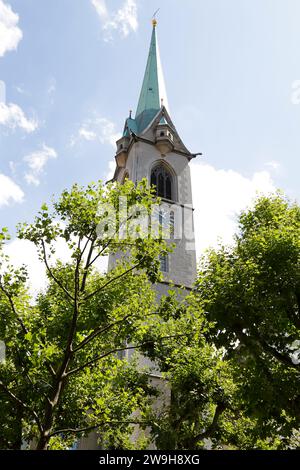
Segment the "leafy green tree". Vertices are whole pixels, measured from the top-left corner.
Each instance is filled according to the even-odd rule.
[[[300,425],[300,333],[300,207],[278,194],[273,196],[259,198],[253,209],[243,212],[239,219],[239,231],[232,246],[210,251],[202,260],[197,282],[197,296],[199,308],[203,309],[208,320],[214,324],[207,337],[219,348],[226,347],[226,358],[232,362],[234,382],[238,385],[240,398],[245,409],[246,416],[255,419],[257,434],[263,437],[279,435],[278,447],[286,447]]]
[[[267,433],[260,429],[255,417],[249,417],[243,398],[240,393],[241,378],[236,376],[234,363],[226,357],[225,347],[218,348],[208,339],[214,330],[214,323],[209,322],[199,307],[197,297],[193,292],[180,302],[176,293],[171,291],[162,301],[160,306],[162,322],[156,324],[149,317],[148,322],[153,322],[151,328],[147,328],[145,335],[141,338],[144,342],[143,350],[159,368],[164,379],[158,388],[160,394],[157,405],[147,410],[145,420],[158,449],[249,449],[253,448],[274,449],[281,444],[278,431]],[[159,338],[165,336],[167,332],[174,340],[160,343]]]
[[[0,367],[0,447],[18,449],[25,442],[38,449],[70,448],[78,438],[95,430],[104,448],[129,448],[147,446],[140,431],[139,443],[131,439],[134,424],[147,430],[159,449],[229,448],[236,449],[267,449],[294,448],[299,446],[299,239],[300,208],[279,196],[259,199],[253,210],[245,211],[240,218],[240,231],[233,246],[210,251],[202,260],[195,290],[186,297],[171,289],[168,295],[157,301],[151,284],[160,280],[159,255],[167,252],[166,243],[143,236],[138,224],[133,223],[126,239],[116,237],[126,220],[133,222],[141,213],[150,214],[153,197],[144,180],[136,187],[129,181],[122,185],[91,185],[85,190],[75,185],[70,192],[65,191],[53,207],[52,213],[44,204],[34,224],[19,226],[18,237],[33,242],[47,270],[49,282],[47,288],[33,300],[28,293],[26,268],[14,269],[2,251],[9,237],[5,229],[1,232],[0,337],[6,342],[7,360]],[[135,360],[125,361],[121,355],[137,349],[150,358],[160,370],[164,379],[154,389],[148,374],[140,368]],[[70,253],[70,262],[54,262],[56,242],[64,240]],[[115,255],[116,264],[106,275],[96,268],[97,261],[107,254]],[[110,208],[118,208],[126,196],[129,212],[114,218],[109,215]]]
[[[33,242],[46,269],[49,282],[47,288],[34,299],[28,293],[28,275],[25,267],[17,269],[10,265],[3,249],[9,237],[5,228],[0,235],[1,268],[0,289],[0,337],[6,344],[7,357],[5,363],[0,364],[0,407],[1,447],[15,449],[26,443],[37,449],[66,448],[73,445],[75,440],[95,430],[107,447],[131,445],[128,438],[136,421],[132,413],[139,408],[141,412],[149,406],[149,398],[154,392],[145,373],[138,371],[133,362],[129,363],[120,357],[124,352],[141,347],[139,340],[148,317],[157,317],[157,306],[151,283],[160,280],[159,255],[168,252],[163,240],[154,240],[149,236],[143,237],[138,224],[133,225],[124,239],[117,236],[125,221],[134,222],[140,211],[149,214],[153,198],[152,192],[143,181],[137,185],[128,181],[123,185],[90,184],[86,189],[74,185],[70,191],[64,191],[51,209],[44,203],[33,224],[22,224],[18,230],[18,238]],[[115,254],[118,260],[111,270],[104,274],[96,268],[97,261],[108,254]],[[70,261],[64,264],[55,260],[56,245],[63,240],[70,255]],[[114,217],[110,210],[119,208],[121,198],[127,198],[128,213]]]
[[[158,449],[193,449],[205,446],[207,439],[213,438],[218,428],[220,417],[230,407],[234,388],[227,365],[222,358],[222,351],[217,351],[215,347],[207,342],[204,333],[209,331],[210,327],[203,314],[193,302],[192,296],[188,297],[183,301],[179,302],[174,291],[162,300],[161,306],[164,323],[154,325],[146,333],[144,352],[157,364],[167,385],[167,389],[163,388],[161,396],[162,405],[151,409],[148,415],[152,435]],[[173,336],[173,341],[163,344],[156,339],[166,336],[166,332]]]
[[[179,304],[174,291],[161,302],[163,323],[153,325],[146,331],[144,353],[157,363],[168,385],[169,394],[163,406],[151,409],[148,416],[152,435],[158,447],[162,449],[221,448],[244,449],[283,449],[299,447],[299,342],[299,207],[279,196],[258,199],[253,210],[245,211],[240,218],[240,231],[233,246],[210,251],[202,260],[195,290]],[[174,335],[174,341],[162,344],[156,340],[167,333]],[[161,401],[166,393],[163,389]]]

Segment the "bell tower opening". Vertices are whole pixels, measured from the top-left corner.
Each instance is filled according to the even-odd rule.
[[[170,200],[174,200],[174,180],[171,174],[164,165],[160,164],[152,168],[151,175],[151,186],[156,187],[156,195],[159,197]]]

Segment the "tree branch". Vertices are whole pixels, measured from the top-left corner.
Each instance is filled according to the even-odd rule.
[[[74,298],[70,293],[64,286],[57,278],[54,274],[48,263],[46,252],[45,244],[43,240],[41,242],[42,246],[43,256],[44,262],[46,266],[46,268],[50,276],[63,291],[73,302],[74,300]]]
[[[93,252],[94,247],[95,239],[92,239],[85,266],[82,280],[80,290],[80,292],[84,292],[87,278],[88,274],[88,270],[90,266],[90,262]],[[86,243],[86,247],[85,245],[84,250],[86,249],[87,245]],[[83,250],[82,255],[84,252]]]
[[[1,281],[1,277],[3,276],[0,276],[0,288],[1,290],[7,298],[10,304],[12,311],[20,325],[25,335],[28,331],[24,324],[22,320],[19,316],[18,314],[11,295],[9,293],[4,287]]]
[[[286,356],[277,351],[276,349],[267,344],[267,342],[261,339],[258,339],[263,348],[276,358],[278,361],[287,366],[293,368],[297,370],[300,370],[300,363],[298,364],[294,364],[292,360],[289,356]]]
[[[67,377],[81,371],[87,367],[92,365],[102,359],[112,354],[119,352],[128,350],[137,349],[143,346],[144,345],[137,345],[129,347],[131,346],[121,348],[117,348],[110,350],[103,354],[95,357],[89,361],[88,361],[82,365],[67,372],[65,376]]]
[[[198,441],[209,437],[213,435],[213,434],[216,430],[218,423],[219,418],[222,414],[227,408],[227,406],[222,402],[217,404],[212,422],[211,423],[204,432],[200,433],[194,437],[189,441],[189,448],[194,448]]]
[[[102,248],[92,260],[90,259],[89,263],[87,267],[88,268],[90,268],[95,262],[103,253],[108,247],[112,241],[112,239],[109,239],[109,240]]]
[[[112,237],[116,236],[117,232],[120,230],[121,226],[127,224],[128,221],[132,219],[133,216],[129,216],[123,223],[119,224],[114,232],[111,237],[106,244],[103,245],[101,250],[100,251],[88,265],[88,268],[94,264],[95,262],[109,246],[113,241],[115,239]],[[121,243],[117,243],[118,247],[120,244]],[[127,247],[130,244],[126,244]]]
[[[141,260],[140,262],[133,266],[131,268],[117,276],[111,279],[94,291],[86,296],[84,299],[84,302],[98,293],[112,283],[119,280],[123,277],[131,272],[135,269],[139,267],[142,262]]]
[[[299,370],[300,368],[300,364],[294,364],[290,357],[284,355],[279,352],[274,348],[268,344],[265,340],[263,340],[257,331],[252,330],[252,334],[254,338],[249,337],[239,330],[235,329],[236,335],[237,333],[238,338],[242,343],[251,348],[255,354],[255,344],[253,343],[259,344],[262,349],[266,352],[270,353],[273,357],[283,364],[294,369]]]
[[[73,353],[75,353],[79,350],[81,349],[87,344],[98,336],[98,335],[103,333],[107,331],[111,328],[120,324],[122,325],[122,323],[128,319],[131,315],[131,313],[130,313],[118,321],[117,321],[101,327],[100,326],[94,330],[80,343],[73,349]],[[157,311],[150,313],[146,315],[144,315],[144,318],[156,315],[159,313]],[[133,318],[135,317],[133,316],[131,317]]]
[[[5,393],[14,401],[25,410],[27,411],[33,416],[40,431],[43,432],[43,428],[36,412],[20,399],[12,392],[8,389],[6,385],[1,381],[0,382],[0,386]]]
[[[83,428],[67,428],[59,430],[54,431],[48,436],[51,437],[61,434],[66,434],[68,433],[73,434],[77,434],[81,433],[95,430],[102,426],[107,425],[111,426],[116,425],[124,424],[143,425],[149,425],[149,421],[105,421],[107,422],[102,422],[98,424],[90,426]]]
[[[123,318],[122,319],[115,322],[109,324],[103,327],[99,327],[97,328],[80,343],[74,348],[73,353],[75,353],[79,350],[81,349],[96,337],[100,334],[104,333],[105,332],[111,328],[126,320],[131,314],[129,314]]]
[[[71,370],[65,374],[65,377],[72,375],[81,371],[87,367],[88,367],[94,364],[100,360],[112,354],[114,354],[118,352],[129,350],[139,349],[148,345],[152,345],[154,342],[150,340],[140,344],[132,346],[129,346],[121,348],[117,348],[107,351],[107,352],[97,356],[83,364],[83,365],[77,367]],[[180,335],[170,335],[160,338],[159,337],[159,341],[170,339],[178,338],[187,336],[187,334],[182,334]]]

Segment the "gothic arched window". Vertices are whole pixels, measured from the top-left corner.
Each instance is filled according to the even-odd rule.
[[[173,184],[171,175],[163,165],[159,165],[154,168],[151,173],[151,186],[156,186],[156,195],[163,198],[167,199],[172,200],[173,192]]]

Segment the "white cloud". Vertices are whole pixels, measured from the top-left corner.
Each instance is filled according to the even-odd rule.
[[[25,264],[28,268],[29,280],[29,287],[32,295],[36,294],[47,286],[47,278],[45,266],[41,260],[39,259],[35,245],[31,241],[15,239],[5,246],[5,252],[9,257],[11,265],[12,264],[16,267],[20,267]],[[52,265],[59,259],[64,262],[68,262],[71,260],[69,248],[63,240],[60,240],[54,244],[56,252],[50,263]]]
[[[25,173],[24,178],[26,182],[28,185],[32,185],[36,186],[36,187],[40,185],[40,179],[37,177],[32,173]]]
[[[91,0],[92,5],[94,6],[98,14],[102,24],[102,28],[104,33],[104,39],[108,41],[112,39],[113,32],[118,32],[123,37],[127,37],[131,31],[136,31],[138,27],[137,9],[137,5],[136,0],[125,0],[120,8],[115,12],[109,12],[106,4],[105,0]]]
[[[267,162],[266,161],[265,166],[277,172],[280,170],[281,166],[280,162],[273,160]]]
[[[0,207],[5,205],[9,205],[11,202],[15,202],[19,203],[23,201],[24,195],[23,191],[22,190],[12,179],[5,175],[1,174],[0,175]]]
[[[101,20],[107,20],[108,16],[109,16],[105,1],[106,0],[91,0],[92,5],[94,6]]]
[[[15,86],[16,91],[20,94],[22,94],[20,95],[26,94],[24,87],[21,85],[17,85],[19,86]]]
[[[32,294],[36,293],[45,287],[47,281],[46,274],[44,267],[41,261],[39,260],[34,244],[26,240],[16,239],[7,244],[4,251],[9,257],[11,265],[12,264],[16,267],[20,267],[24,264],[28,267],[29,279],[29,286]]]
[[[11,6],[6,3],[2,0],[0,0],[0,57],[4,56],[6,52],[16,49],[23,35],[21,29],[18,27],[19,17],[12,9]]]
[[[6,126],[10,129],[15,130],[17,127],[25,131],[25,132],[30,133],[36,130],[38,126],[38,123],[36,119],[26,117],[24,112],[18,105],[11,103],[6,105],[4,102],[0,102],[0,125]]]
[[[254,173],[252,177],[248,178],[233,170],[217,170],[213,166],[206,164],[192,163],[191,168],[193,191],[193,202],[195,209],[195,221],[196,247],[198,256],[204,250],[210,246],[216,246],[220,240],[225,243],[232,243],[233,236],[237,229],[236,217],[240,211],[250,206],[257,194],[270,194],[276,190],[268,171],[262,171]]]
[[[5,246],[5,253],[9,256],[10,262],[14,267],[21,267],[22,265],[26,265],[28,269],[29,285],[30,294],[34,296],[47,287],[48,282],[45,265],[39,258],[35,247],[33,243],[27,240],[15,239]],[[71,252],[63,239],[60,239],[54,243],[55,254],[51,256],[50,261],[48,258],[49,265],[52,266],[59,260],[66,263],[71,261]],[[99,271],[104,272],[107,270],[108,261],[108,257],[100,257],[95,264],[95,266]]]
[[[105,118],[98,118],[100,119],[96,119],[95,123],[96,127],[95,132],[99,129],[99,132],[98,137],[101,143],[104,144],[106,143],[111,145],[114,147],[116,143],[116,141],[121,137],[121,133],[117,132],[115,124],[109,120]]]
[[[84,139],[90,141],[96,140],[97,136],[97,134],[93,131],[87,129],[83,127],[81,127],[78,133],[79,137]]]
[[[57,84],[56,80],[53,76],[52,78],[50,78],[48,83],[47,92],[48,95],[52,95],[56,92],[56,88]]]
[[[0,80],[0,103],[5,103],[6,101],[6,85],[4,81]]]
[[[9,167],[12,174],[14,176],[16,175],[17,163],[13,161],[9,161]]]
[[[98,140],[102,144],[109,144],[115,147],[116,141],[120,138],[121,134],[116,131],[116,126],[113,122],[106,118],[101,117],[97,117],[93,119],[86,119],[80,127],[76,136],[72,136],[71,141],[71,146],[74,146],[77,142],[81,140],[90,141],[94,141]]]
[[[46,165],[49,159],[53,159],[57,158],[57,154],[55,150],[43,144],[42,149],[31,153],[31,154],[24,156],[23,160],[27,163],[29,171],[25,173],[25,179],[28,184],[32,184],[36,186],[40,185],[40,177],[43,173]]]
[[[116,167],[116,163],[115,160],[110,160],[108,164],[108,168],[107,172],[105,176],[105,180],[108,181],[112,179],[114,175]]]
[[[46,91],[50,101],[50,104],[53,105],[55,101],[55,97],[57,86],[56,78],[52,77],[48,80],[47,89]]]

